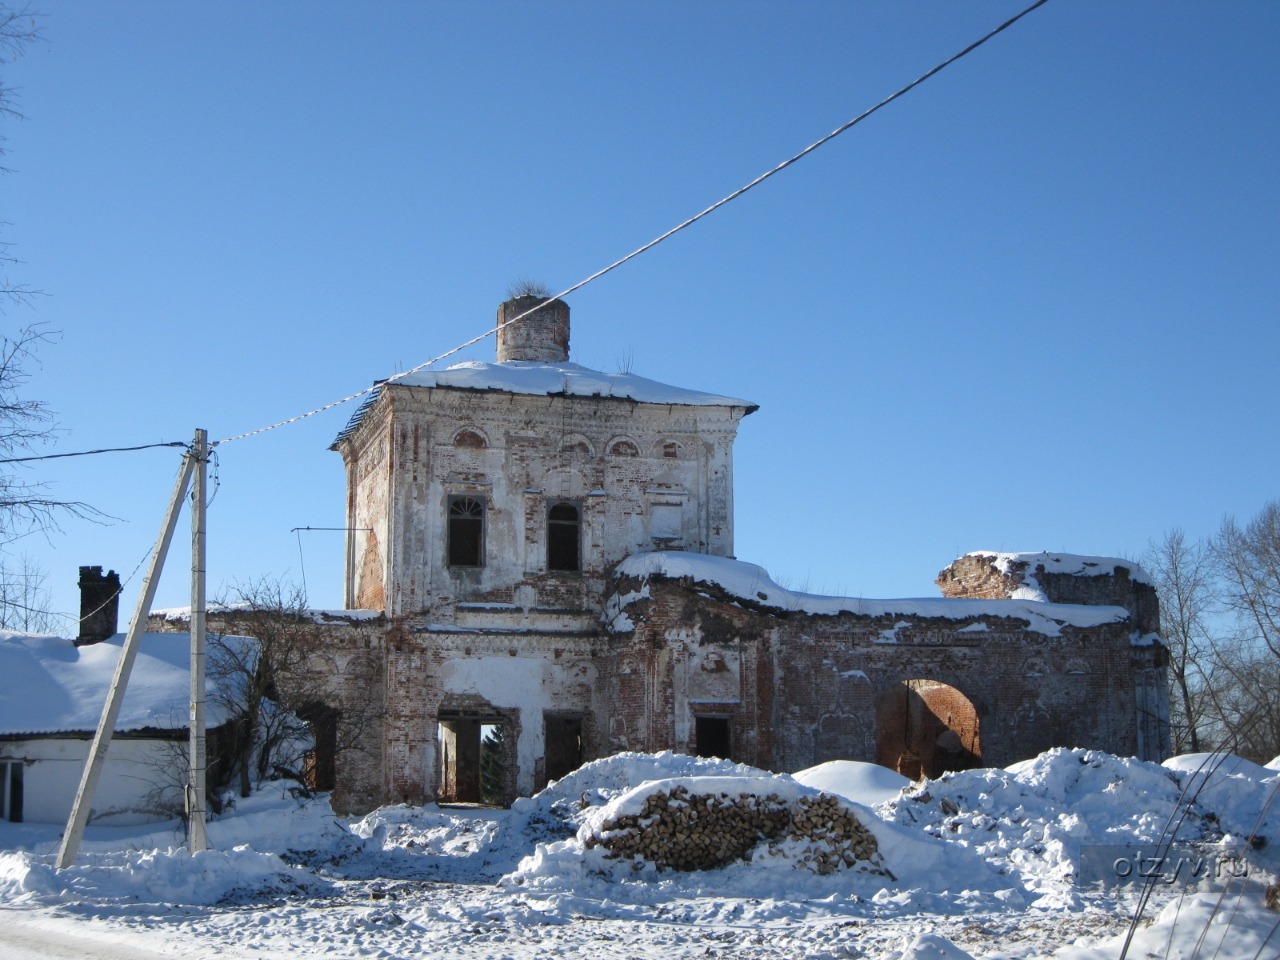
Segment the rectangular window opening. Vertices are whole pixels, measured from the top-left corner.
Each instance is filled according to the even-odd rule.
[[[581,512],[579,506],[573,503],[561,502],[550,506],[547,517],[547,557],[549,570],[575,572],[581,570]]]
[[[448,565],[452,567],[479,567],[483,565],[483,545],[484,537],[485,505],[483,499],[470,496],[451,496],[448,501],[447,540]]]

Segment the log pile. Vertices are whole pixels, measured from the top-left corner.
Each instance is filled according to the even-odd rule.
[[[777,794],[696,794],[678,785],[669,792],[659,790],[646,798],[640,813],[604,821],[586,841],[587,848],[603,846],[609,859],[623,858],[653,863],[657,868],[683,871],[713,869],[747,857],[762,843],[768,843],[768,855],[793,858],[795,866],[825,875],[861,864],[865,870],[885,874],[875,838],[836,797],[826,794],[803,796],[794,803]]]

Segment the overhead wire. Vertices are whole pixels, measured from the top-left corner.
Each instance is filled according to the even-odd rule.
[[[1032,4],[912,81],[782,162],[648,242],[547,299],[553,300],[564,298],[645,253],[796,163],[942,71],[1049,1],[1036,0]],[[429,367],[495,334],[503,327],[522,320],[541,307],[541,303],[424,362],[341,398],[292,417],[255,429],[214,441],[210,445],[210,454],[217,446],[265,433],[303,420],[368,395],[385,385],[402,379]],[[105,448],[82,451],[0,459],[0,464],[32,462],[170,447],[191,447],[185,440]],[[215,454],[213,460],[216,477],[217,463]]]
[[[1032,4],[994,28],[977,40],[821,138],[734,191],[645,244],[544,301],[561,299],[602,277],[694,224],[802,159],[901,97],[990,40],[1049,1],[1036,0]],[[491,336],[503,327],[520,321],[540,308],[540,304],[493,327],[457,346],[416,366],[342,398],[295,416],[213,442],[213,446],[236,441],[271,431],[306,419],[372,393],[382,387],[418,372]]]
[[[189,441],[172,441],[133,446],[104,448],[93,450],[7,458],[0,459],[0,464],[31,462],[63,458],[70,458],[120,452],[129,452],[168,447],[189,447]]]
[[[71,622],[82,622],[93,617],[118,599],[146,561],[150,558],[155,549],[154,544],[149,546],[132,570],[121,582],[118,588],[113,591],[96,609],[78,616],[61,611],[46,611],[50,614]],[[189,456],[191,448],[191,443],[178,441],[122,448],[113,448],[69,454],[63,454],[54,456],[83,456],[99,453],[130,451],[148,449],[159,447],[180,447],[187,448]],[[0,463],[13,461],[0,460]],[[22,606],[17,604],[9,605]]]

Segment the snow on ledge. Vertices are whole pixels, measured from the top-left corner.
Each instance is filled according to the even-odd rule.
[[[1013,564],[1021,562],[1026,564],[1026,577],[1030,583],[1038,566],[1042,565],[1045,573],[1063,574],[1073,576],[1115,576],[1118,568],[1124,567],[1129,573],[1129,579],[1137,583],[1152,584],[1148,574],[1135,562],[1119,558],[1042,552],[1020,552],[972,551],[965,556],[989,558],[1000,573],[1008,575]]]
[[[308,609],[300,612],[308,619],[316,623],[352,622],[374,620],[383,616],[382,611],[366,609],[340,610],[334,609]],[[155,609],[149,612],[149,617],[162,617],[166,622],[185,623],[191,620],[191,606]],[[206,613],[215,615],[236,612],[252,612],[254,609],[249,603],[237,604],[209,604],[206,608]],[[261,612],[293,612],[261,608]]]
[[[652,552],[633,555],[616,566],[614,577],[630,576],[644,580],[651,576],[690,580],[715,586],[754,605],[785,612],[831,616],[846,614],[870,617],[913,617],[961,620],[984,616],[1024,619],[1032,631],[1050,636],[1059,636],[1063,625],[1085,628],[1127,621],[1130,613],[1120,606],[1064,604],[1024,598],[1001,600],[950,598],[869,599],[821,596],[790,591],[774,582],[764,568],[747,562],[688,552]]]

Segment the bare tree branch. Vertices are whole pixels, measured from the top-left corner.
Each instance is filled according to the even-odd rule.
[[[1182,529],[1174,529],[1148,547],[1142,564],[1153,576],[1160,600],[1161,632],[1169,650],[1172,687],[1171,726],[1175,752],[1201,752],[1213,710],[1208,684],[1214,646],[1207,622],[1213,599],[1212,589],[1214,572],[1211,553],[1203,542],[1188,543]]]

